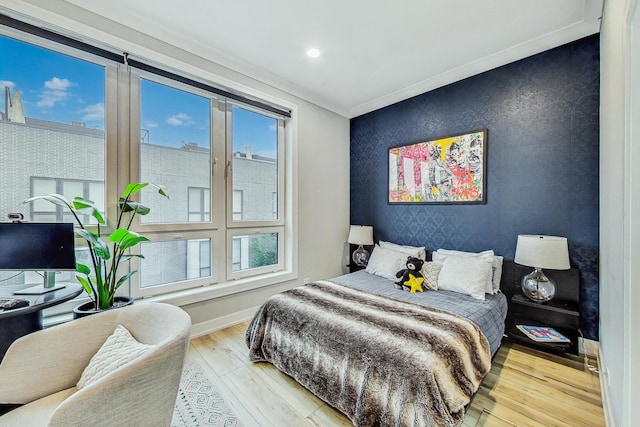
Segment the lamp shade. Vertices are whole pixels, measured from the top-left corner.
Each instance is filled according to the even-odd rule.
[[[348,243],[358,245],[373,245],[373,227],[369,226],[351,225],[349,234],[348,239]]]
[[[526,266],[546,269],[565,270],[570,268],[567,239],[563,237],[536,235],[518,235],[517,243],[514,262]]]

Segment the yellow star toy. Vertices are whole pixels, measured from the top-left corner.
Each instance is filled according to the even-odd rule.
[[[412,274],[409,274],[409,280],[405,281],[404,285],[408,286],[411,288],[410,293],[414,293],[417,291],[423,292],[423,290],[421,284],[423,283],[424,279],[423,277],[417,277]]]

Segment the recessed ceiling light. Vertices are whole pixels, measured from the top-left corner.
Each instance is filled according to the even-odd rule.
[[[320,56],[321,52],[317,49],[316,48],[312,48],[307,51],[307,55],[312,58],[316,58]]]

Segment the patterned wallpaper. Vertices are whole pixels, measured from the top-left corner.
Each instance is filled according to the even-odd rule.
[[[351,224],[374,225],[375,238],[406,244],[423,245],[432,250],[443,248],[473,251],[492,249],[498,254],[513,260],[518,234],[541,234],[563,236],[568,238],[571,265],[580,269],[580,300],[581,330],[586,338],[598,340],[599,152],[599,38],[597,34],[469,78],[355,118],[351,120]],[[487,128],[487,203],[479,205],[391,205],[387,203],[388,148],[468,131]]]

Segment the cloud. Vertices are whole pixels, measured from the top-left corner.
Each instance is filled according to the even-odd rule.
[[[15,83],[11,81],[1,80],[0,81],[0,86],[1,88],[8,87],[11,89],[14,89],[15,87]]]
[[[84,114],[82,119],[86,121],[97,121],[104,120],[104,103],[97,103],[99,104],[90,105],[79,111]]]
[[[45,82],[45,87],[48,89],[56,91],[65,91],[70,87],[73,85],[68,79],[60,79],[56,77],[54,77],[48,81]]]
[[[146,129],[155,128],[156,128],[158,127],[158,123],[151,121],[146,121],[145,124],[144,123]]]
[[[270,124],[268,128],[270,130],[268,131],[275,132],[277,130],[277,126],[274,122],[274,124]]]
[[[41,108],[52,108],[58,103],[62,102],[69,97],[68,89],[74,84],[67,79],[62,79],[54,77],[44,83],[45,89],[39,96],[41,100],[36,103],[36,105]]]
[[[182,113],[178,113],[180,114],[173,115],[168,118],[167,121],[168,124],[174,126],[190,126],[194,124],[195,124],[195,122],[191,117],[186,114]]]

